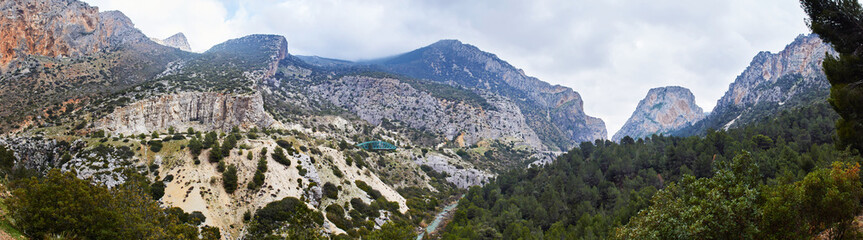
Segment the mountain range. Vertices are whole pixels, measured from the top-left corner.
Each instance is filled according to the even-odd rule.
[[[356,62],[312,56],[292,56],[285,36],[258,34],[228,40],[202,53],[193,53],[182,32],[165,39],[147,38],[123,13],[116,11],[99,12],[98,8],[76,0],[11,0],[0,3],[4,18],[0,18],[0,111],[0,146],[15,153],[14,166],[44,174],[57,168],[98,185],[112,188],[136,181],[164,192],[152,196],[160,205],[206,216],[201,225],[217,227],[224,239],[256,234],[259,211],[287,199],[294,199],[321,216],[318,226],[325,234],[357,237],[395,222],[430,223],[437,208],[452,201],[471,187],[486,184],[502,173],[553,161],[558,155],[585,142],[608,143],[605,122],[584,112],[585,101],[575,89],[541,81],[493,54],[457,40],[444,40],[392,57]],[[820,101],[826,96],[828,84],[819,66],[826,53],[835,53],[815,35],[801,36],[779,53],[760,52],[709,114],[704,114],[687,88],[672,86],[651,89],[622,129],[611,139],[645,138],[654,134],[699,135],[711,129],[728,129],[768,118],[779,111]],[[386,141],[398,149],[389,151],[362,148],[361,142]]]

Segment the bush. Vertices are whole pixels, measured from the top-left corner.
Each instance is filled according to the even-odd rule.
[[[189,219],[189,223],[195,226],[197,226],[206,221],[206,217],[199,211],[194,211],[190,214]]]
[[[216,133],[212,132],[208,132],[204,137],[203,146],[205,149],[209,148],[213,145],[216,144],[217,138],[217,137]]]
[[[263,184],[265,180],[265,178],[264,173],[263,173],[260,171],[256,171],[253,177],[252,181],[250,181],[249,185],[249,189],[256,189],[260,188]]]
[[[337,227],[343,230],[348,230],[353,227],[350,221],[345,218],[345,213],[344,209],[340,206],[336,204],[332,204],[326,208],[326,215],[327,219],[331,222]]]
[[[331,199],[338,199],[338,195],[339,191],[337,187],[332,183],[330,182],[326,182],[323,187],[323,195]]]
[[[150,147],[150,150],[157,153],[161,150],[163,146],[162,141],[156,140],[152,140],[147,142]]]
[[[281,164],[286,166],[290,166],[291,165],[291,161],[285,156],[284,151],[281,147],[277,147],[272,155],[272,158],[277,162]]]
[[[221,150],[218,144],[219,143],[214,143],[210,151],[210,153],[208,157],[209,162],[213,163],[217,162],[223,158]]]
[[[227,193],[232,194],[237,188],[238,182],[237,171],[236,167],[232,164],[227,167],[227,168],[223,173],[223,185]]]
[[[227,136],[223,142],[222,147],[223,150],[227,152],[235,148],[236,148],[237,140],[237,135],[233,134],[231,134]]]
[[[350,200],[350,201],[352,208],[356,210],[364,216],[367,216],[372,218],[376,218],[379,216],[379,212],[377,210],[373,209],[367,204],[360,199],[358,198],[354,198]]]
[[[208,226],[203,226],[201,229],[201,235],[203,240],[217,240],[221,239],[220,229],[218,227]]]
[[[374,189],[363,181],[359,180],[355,180],[355,185],[359,188],[364,191],[369,195],[371,199],[377,199],[383,196],[382,195],[379,191],[378,191]]]
[[[150,191],[151,195],[153,198],[153,200],[158,200],[162,198],[164,196],[165,190],[166,185],[161,181],[157,181],[150,186]]]
[[[196,138],[192,138],[189,143],[188,146],[189,149],[191,154],[195,157],[197,158],[200,154],[203,148],[203,144]]]
[[[276,141],[277,145],[280,147],[287,149],[293,148],[291,143],[285,140],[281,139],[280,139]]]
[[[225,171],[226,167],[224,160],[219,160],[218,164],[217,162],[217,166],[216,168],[219,173],[220,171],[220,173]]]
[[[308,208],[305,203],[293,197],[287,197],[281,200],[269,203],[264,207],[256,211],[253,221],[250,225],[249,230],[252,239],[260,239],[277,229],[287,226],[289,231],[314,230],[318,229],[324,223],[324,216],[320,213]]]

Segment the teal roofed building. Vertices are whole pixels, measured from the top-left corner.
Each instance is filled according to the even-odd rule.
[[[362,148],[366,150],[396,150],[397,148],[396,146],[390,143],[382,141],[367,141],[369,142],[365,142],[355,145],[358,147]]]

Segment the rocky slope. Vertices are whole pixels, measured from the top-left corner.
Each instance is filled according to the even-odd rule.
[[[332,103],[345,108],[355,113],[361,118],[373,124],[380,124],[383,119],[395,120],[406,123],[409,127],[444,135],[447,139],[456,140],[460,146],[472,145],[483,139],[516,138],[537,149],[545,149],[534,131],[528,126],[519,108],[507,100],[490,94],[485,97],[494,110],[490,110],[468,104],[434,97],[431,93],[421,91],[396,79],[386,79],[358,76],[348,76],[340,79],[311,87],[311,91],[318,94]]]
[[[183,33],[178,33],[164,39],[150,38],[155,42],[165,46],[177,48],[184,51],[191,51],[191,48],[187,40],[187,39]]]
[[[689,89],[677,86],[663,87],[650,89],[646,97],[640,101],[632,115],[619,131],[611,139],[617,142],[625,136],[629,136],[635,139],[642,138],[655,134],[667,134],[671,132],[688,126],[702,119],[704,114],[701,108],[695,104],[695,100],[694,96]]]
[[[247,96],[205,92],[187,92],[160,96],[135,102],[123,107],[118,108],[95,124],[96,129],[103,129],[114,133],[131,134],[149,133],[153,131],[164,130],[173,127],[181,131],[190,127],[204,131],[211,131],[216,130],[227,131],[236,125],[246,129],[254,127],[262,128],[273,127],[276,122],[269,114],[264,111],[261,95],[257,94]]]
[[[425,79],[448,84],[460,86],[470,89],[485,90],[510,98],[517,104],[530,125],[546,145],[567,149],[578,142],[606,138],[607,134],[603,120],[589,116],[584,112],[582,99],[578,93],[569,88],[558,85],[552,85],[527,75],[521,70],[500,59],[496,55],[482,51],[474,46],[462,43],[456,40],[443,40],[431,45],[395,57],[368,62],[389,71],[420,79]]]
[[[726,129],[751,122],[779,111],[815,101],[823,101],[829,93],[829,84],[823,72],[821,66],[826,54],[837,54],[834,50],[816,35],[799,35],[795,40],[778,53],[761,52],[755,56],[749,66],[731,83],[727,92],[717,103],[710,115],[690,128],[681,130],[681,135],[696,134],[709,128],[718,129]]]

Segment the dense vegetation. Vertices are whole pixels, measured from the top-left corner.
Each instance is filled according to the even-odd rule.
[[[200,221],[189,220],[183,211],[178,209],[164,209],[146,193],[146,185],[139,185],[140,181],[131,181],[121,186],[110,189],[104,186],[92,185],[89,181],[76,178],[71,172],[62,173],[58,170],[51,170],[44,177],[23,179],[15,182],[16,187],[8,204],[16,224],[26,235],[36,239],[52,236],[74,239],[80,238],[85,239],[198,239],[198,230],[196,226]],[[187,221],[182,220],[185,215]]]
[[[821,103],[807,107],[781,113],[776,118],[728,131],[710,131],[703,136],[679,137],[655,136],[643,139],[624,138],[619,144],[608,141],[584,142],[545,167],[512,170],[483,187],[473,187],[461,201],[453,219],[443,235],[444,239],[467,238],[475,239],[564,238],[602,239],[611,237],[615,228],[630,223],[631,218],[647,207],[658,208],[669,199],[682,202],[679,206],[668,206],[662,212],[691,211],[693,204],[687,200],[709,198],[683,198],[690,195],[717,194],[728,188],[723,198],[704,202],[725,209],[735,205],[721,205],[728,203],[743,203],[732,197],[739,197],[746,200],[749,208],[737,209],[733,212],[705,212],[713,219],[700,219],[698,227],[710,227],[713,222],[741,227],[740,222],[723,223],[727,217],[766,222],[751,223],[754,228],[740,233],[749,236],[766,233],[758,224],[776,223],[768,220],[739,214],[799,214],[780,207],[789,201],[769,202],[779,194],[786,194],[787,198],[804,199],[791,191],[780,191],[806,185],[806,179],[818,179],[834,173],[823,169],[836,162],[841,163],[834,171],[856,173],[855,166],[842,164],[861,162],[860,158],[832,147],[833,122],[837,117],[827,104]],[[647,222],[656,221],[652,211],[640,213],[636,221]],[[631,234],[626,229],[645,229],[634,223],[620,231],[621,236],[650,236]],[[736,172],[741,166],[753,177],[744,181]],[[801,236],[810,236],[827,224],[805,230]],[[672,224],[663,224],[657,227],[684,226],[688,223],[682,220]],[[841,193],[858,194],[856,189],[843,189]],[[859,209],[860,201],[852,202],[856,208],[845,208],[850,211]],[[681,232],[673,232],[677,238],[687,238]],[[696,232],[687,232],[700,236],[710,236]]]
[[[841,117],[836,123],[838,139],[837,144],[841,147],[850,147],[863,152],[863,104],[860,104],[863,99],[863,87],[860,86],[863,81],[863,9],[858,1],[850,0],[801,0],[801,5],[809,17],[807,23],[813,32],[817,34],[826,42],[830,43],[839,54],[839,57],[827,55],[823,63],[823,68],[831,87],[829,102]]]

